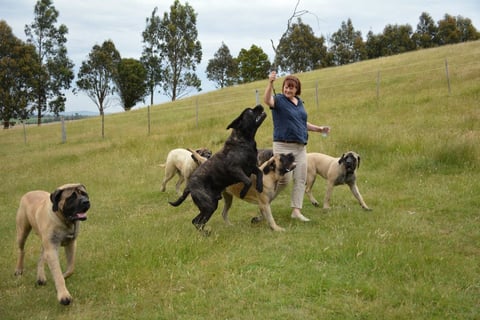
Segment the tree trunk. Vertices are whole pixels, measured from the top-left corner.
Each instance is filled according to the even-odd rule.
[[[100,112],[101,116],[101,127],[102,135],[102,139],[104,139],[104,113],[103,108]]]
[[[40,126],[41,125],[42,111],[40,105],[37,109],[38,112],[37,117],[37,126]]]

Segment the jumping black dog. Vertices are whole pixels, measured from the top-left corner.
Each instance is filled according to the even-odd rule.
[[[190,193],[195,204],[201,212],[192,220],[192,224],[200,231],[208,235],[208,231],[204,230],[205,225],[217,208],[223,190],[230,185],[241,182],[244,186],[240,193],[240,197],[244,198],[252,184],[250,177],[251,173],[256,175],[256,188],[259,192],[263,192],[263,185],[262,172],[257,165],[257,148],[255,137],[258,128],[262,124],[266,117],[263,106],[258,105],[254,108],[247,108],[231,123],[227,126],[227,130],[232,128],[232,131],[221,150],[216,153],[207,161],[202,164],[193,172],[183,193],[177,201],[168,203],[174,206],[180,205]]]

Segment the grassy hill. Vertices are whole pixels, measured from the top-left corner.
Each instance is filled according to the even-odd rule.
[[[0,319],[7,319],[311,319],[477,319],[480,315],[480,219],[480,45],[479,41],[421,51],[301,74],[303,97],[312,123],[330,125],[332,129],[328,138],[311,133],[307,150],[338,156],[349,149],[358,152],[362,160],[358,173],[358,187],[372,212],[364,212],[345,186],[334,189],[330,211],[314,207],[305,199],[303,213],[313,220],[307,224],[290,220],[289,189],[271,204],[276,222],[288,230],[284,233],[271,232],[265,224],[251,225],[249,220],[257,211],[253,205],[235,199],[230,215],[234,227],[225,225],[217,211],[208,224],[213,230],[211,237],[202,237],[190,223],[198,211],[190,199],[176,209],[166,202],[176,199],[173,180],[168,184],[166,193],[159,192],[164,173],[161,166],[169,150],[179,147],[207,147],[217,152],[229,134],[225,127],[246,107],[255,105],[266,85],[266,80],[204,94],[151,108],[151,134],[147,134],[147,108],[105,117],[105,139],[101,138],[101,119],[97,117],[66,123],[66,142],[62,143],[62,124],[21,127],[0,131],[0,158],[2,173],[0,198]],[[40,251],[38,237],[32,235],[27,242],[26,269],[22,278],[13,277],[16,258],[15,240],[15,214],[21,194],[34,189],[52,190],[67,182],[83,182],[89,191],[92,207],[79,235],[76,272],[66,283],[75,300],[70,307],[62,307],[56,301],[55,289],[49,271],[47,287],[35,287],[36,265]],[[272,146],[271,113],[257,133],[257,143],[260,148]],[[323,199],[325,182],[318,178],[313,191],[318,199]],[[281,91],[279,79],[275,90]]]

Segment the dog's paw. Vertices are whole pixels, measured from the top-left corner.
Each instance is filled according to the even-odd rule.
[[[260,216],[253,217],[251,220],[251,223],[254,224],[261,223],[259,222],[263,221],[263,216],[260,215]]]
[[[37,285],[42,286],[46,285],[47,282],[46,279],[37,279],[36,282]]]
[[[72,301],[73,300],[71,296],[68,293],[68,295],[61,297],[59,297],[59,303],[65,306],[69,305]]]
[[[314,201],[311,202],[313,206],[318,207],[319,207],[319,203],[317,202],[312,202]]]
[[[211,230],[210,228],[205,226],[205,224],[195,224],[194,222],[194,225],[197,229],[202,235],[207,237],[211,234]]]
[[[211,235],[212,231],[210,228],[206,227],[205,227],[200,230],[201,234],[205,237],[209,237]]]
[[[15,276],[19,276],[23,275],[23,269],[16,269],[14,274]]]
[[[258,193],[262,193],[263,191],[263,181],[261,180],[257,180],[256,187],[256,189]]]

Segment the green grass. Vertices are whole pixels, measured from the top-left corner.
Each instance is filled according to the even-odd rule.
[[[27,144],[21,126],[0,131],[0,156],[2,176],[0,189],[0,319],[396,319],[478,319],[480,315],[480,146],[480,42],[469,42],[301,74],[303,94],[311,123],[331,125],[332,131],[328,138],[311,133],[308,151],[338,155],[352,149],[361,155],[361,165],[357,174],[359,188],[372,212],[363,211],[346,187],[335,187],[329,212],[314,207],[305,199],[303,213],[313,220],[306,224],[289,219],[289,189],[271,204],[277,224],[286,228],[284,233],[273,233],[265,224],[251,225],[249,220],[257,211],[253,205],[235,199],[230,215],[234,227],[225,225],[218,211],[207,224],[214,230],[210,237],[202,237],[189,222],[198,212],[190,199],[176,209],[166,202],[176,199],[173,180],[167,186],[167,192],[160,193],[164,161],[169,150],[179,147],[208,147],[214,151],[219,150],[229,133],[225,128],[244,108],[255,104],[255,90],[262,94],[265,81],[224,89],[151,108],[152,130],[147,136],[147,108],[105,117],[105,139],[101,138],[100,117],[66,123],[67,142],[62,144],[60,124],[26,127]],[[26,269],[22,278],[13,275],[16,258],[15,240],[15,214],[21,194],[34,189],[53,190],[65,182],[82,182],[87,186],[92,204],[88,220],[82,223],[78,244],[76,272],[66,283],[75,300],[68,308],[58,304],[50,272],[46,288],[34,286],[39,247],[38,237],[32,235],[27,242]],[[271,147],[271,114],[256,134],[258,147]],[[325,186],[319,177],[313,189],[318,200],[323,198]],[[448,61],[451,89],[448,93],[444,59]],[[377,97],[377,75],[381,78]],[[318,106],[315,95],[318,86]]]

